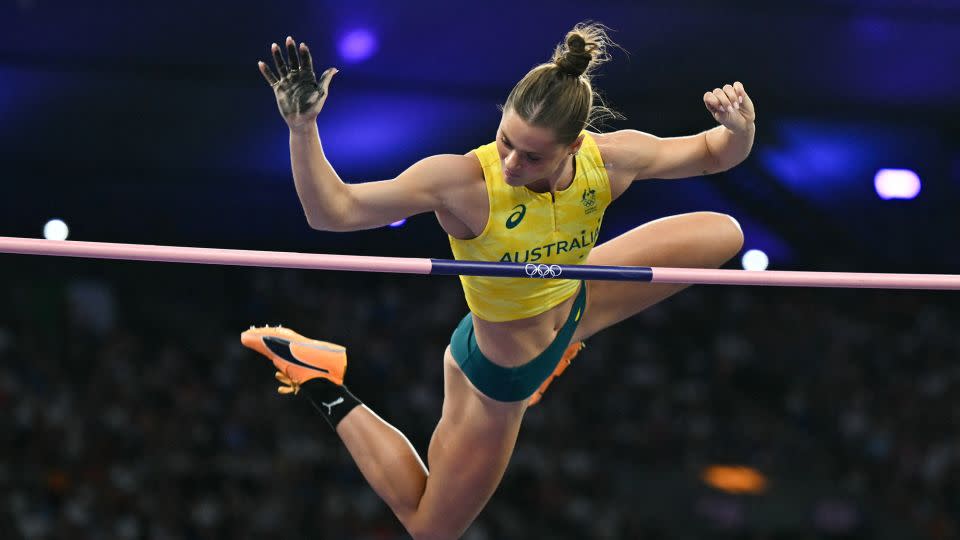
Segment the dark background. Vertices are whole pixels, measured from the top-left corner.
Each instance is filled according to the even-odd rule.
[[[729,172],[695,180],[638,182],[606,214],[602,240],[664,215],[699,210],[728,212],[743,224],[747,248],[766,251],[772,269],[960,273],[955,209],[960,202],[960,69],[960,4],[954,1],[668,2],[433,3],[323,2],[168,2],[160,4],[18,0],[0,4],[0,236],[40,237],[47,219],[64,219],[74,240],[449,258],[447,240],[431,215],[414,216],[403,227],[344,234],[309,230],[290,179],[287,131],[255,62],[289,34],[311,46],[317,68],[339,67],[319,123],[324,148],[340,175],[350,182],[390,178],[420,158],[436,153],[462,153],[492,140],[506,93],[579,20],[603,21],[621,47],[595,80],[609,103],[627,116],[605,129],[633,128],[666,137],[696,133],[715,125],[702,103],[703,92],[739,79],[757,105],[757,140],[749,160]],[[10,538],[402,537],[402,529],[356,473],[338,442],[304,405],[274,397],[271,371],[235,338],[248,324],[280,323],[351,348],[350,384],[359,397],[405,432],[422,452],[439,413],[441,352],[465,306],[456,279],[46,259],[0,255],[0,417],[5,438],[0,455],[0,531]],[[507,479],[470,533],[475,538],[955,538],[958,533],[958,307],[955,293],[702,288],[690,291],[597,337],[529,419]],[[735,496],[708,489],[698,477],[712,463],[747,464],[768,474],[771,488],[762,496]],[[884,166],[916,170],[923,188],[913,200],[880,200],[873,175]],[[339,46],[357,29],[367,29],[377,42],[369,59],[349,61]]]

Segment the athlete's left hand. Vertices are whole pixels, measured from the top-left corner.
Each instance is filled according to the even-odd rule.
[[[745,91],[743,84],[738,81],[732,84],[728,84],[721,88],[716,88],[711,92],[706,92],[703,97],[704,104],[715,120],[735,133],[743,132],[752,126],[755,120],[755,111],[752,101]]]

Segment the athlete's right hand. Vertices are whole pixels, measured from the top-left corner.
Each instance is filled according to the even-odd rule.
[[[305,43],[301,43],[298,49],[292,37],[287,37],[285,44],[288,60],[285,60],[279,46],[274,42],[270,48],[277,74],[263,61],[258,62],[260,72],[274,91],[281,114],[291,129],[299,129],[315,121],[326,99],[330,82],[337,70],[333,67],[325,70],[318,81],[314,72],[311,55]]]

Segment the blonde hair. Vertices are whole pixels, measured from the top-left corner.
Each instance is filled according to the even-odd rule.
[[[604,24],[583,22],[576,25],[566,36],[565,40],[555,48],[551,61],[539,65],[530,70],[513,88],[503,106],[503,111],[512,111],[530,125],[552,129],[561,144],[571,144],[585,128],[605,119],[622,118],[620,114],[606,106],[592,86],[591,75],[598,66],[610,59],[608,48],[615,45],[608,36]]]

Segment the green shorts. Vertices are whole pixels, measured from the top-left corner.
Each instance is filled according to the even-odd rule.
[[[475,337],[471,313],[467,314],[461,321],[451,336],[451,353],[463,372],[473,385],[485,395],[497,401],[508,402],[521,401],[531,396],[553,372],[568,346],[577,327],[586,303],[586,283],[581,281],[581,286],[567,319],[554,340],[540,355],[523,365],[509,368],[495,364],[485,357],[478,347]]]

